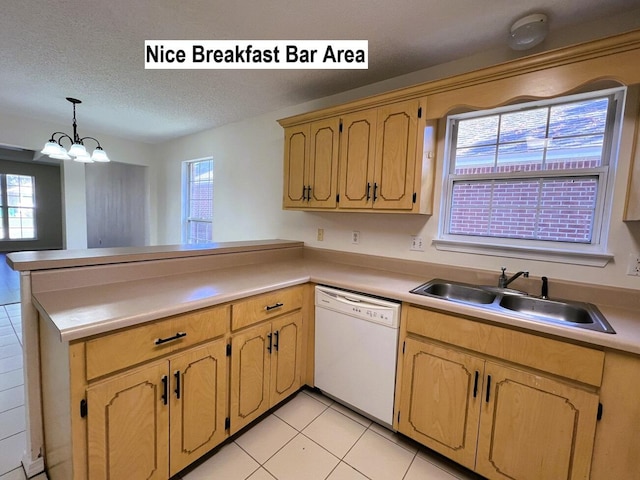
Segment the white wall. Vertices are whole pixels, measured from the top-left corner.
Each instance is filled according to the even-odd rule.
[[[62,162],[61,170],[63,201],[64,243],[67,249],[87,248],[86,207],[84,164],[70,161]],[[84,134],[98,138],[112,161],[140,165],[149,166],[149,190],[147,194],[150,200],[150,243],[157,243],[157,210],[154,205],[157,195],[155,166],[150,145],[129,141],[90,131],[82,132]],[[3,114],[0,118],[0,144],[40,151],[53,131],[70,131],[70,124],[61,125],[13,115]]]
[[[437,251],[430,243],[437,233],[438,214],[431,217],[389,214],[298,212],[281,210],[283,171],[283,131],[277,123],[277,119],[378,93],[499,63],[520,55],[503,48],[340,94],[273,112],[155,146],[156,155],[162,166],[158,174],[158,187],[161,194],[158,199],[158,243],[180,243],[180,182],[181,162],[209,156],[214,158],[214,241],[223,241],[247,239],[280,238],[304,241],[307,245],[338,250],[486,269],[498,272],[503,264],[509,271],[528,269],[532,275],[640,289],[640,278],[625,275],[628,252],[640,252],[640,224],[626,224],[621,221],[630,158],[620,159],[611,227],[610,251],[615,254],[615,261],[602,268]],[[562,36],[549,37],[543,48],[550,49],[640,27],[640,10],[563,32]],[[421,235],[427,244],[424,252],[409,252],[410,235]],[[360,232],[360,244],[351,245],[351,233],[354,229]],[[324,228],[324,242],[318,242],[315,237],[318,228]],[[439,208],[439,185],[436,189],[436,213]],[[441,179],[441,165],[436,180]]]

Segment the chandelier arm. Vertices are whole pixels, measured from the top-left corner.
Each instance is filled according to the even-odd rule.
[[[70,140],[71,144],[73,144],[73,139],[67,134],[63,132],[54,132],[51,136],[51,140],[49,141],[55,142],[61,145],[60,141],[64,138],[66,138]],[[56,141],[55,136],[55,135],[59,135],[58,134],[60,135]]]
[[[79,139],[80,144],[81,143],[84,144],[84,140],[86,139],[90,139],[96,142],[98,148],[102,149],[102,148],[99,141],[96,138],[88,136],[86,136]]]

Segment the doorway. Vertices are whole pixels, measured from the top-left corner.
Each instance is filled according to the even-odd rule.
[[[148,194],[147,167],[112,162],[87,164],[85,169],[87,226],[87,248],[123,247],[128,246],[144,246],[148,244]]]

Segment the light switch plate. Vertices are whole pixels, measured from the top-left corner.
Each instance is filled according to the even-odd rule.
[[[412,251],[424,251],[424,247],[423,238],[419,236],[411,236],[411,240],[410,249]]]

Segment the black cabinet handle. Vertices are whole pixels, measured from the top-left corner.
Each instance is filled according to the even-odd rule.
[[[303,186],[302,199],[304,202],[306,199],[306,191],[307,187],[305,186]]]
[[[270,354],[272,350],[272,335],[270,332],[267,336],[269,341],[269,346],[268,344],[267,350],[268,350]]]
[[[378,189],[377,183],[374,182],[373,195],[373,202],[375,202],[377,198],[377,187]]]
[[[278,351],[279,333],[279,331],[275,331],[274,334],[275,339],[273,347],[276,350],[274,351]]]
[[[176,380],[176,387],[174,391],[177,399],[180,399],[181,385],[180,386],[181,380],[181,375],[179,370],[175,372],[174,376]]]
[[[166,338],[165,339],[159,338],[155,340],[155,345],[159,345],[187,336],[187,332],[179,332],[174,335],[174,336]]]
[[[165,374],[165,376],[163,376],[161,380],[163,385],[163,393],[161,397],[165,406],[168,402],[168,378]]]
[[[491,377],[489,374],[487,377],[487,382],[486,399],[486,403],[489,403],[490,397],[491,378]]]
[[[479,375],[479,371],[476,371],[475,374],[475,378],[473,392],[473,396],[475,399],[477,395],[478,385]]]
[[[367,182],[366,197],[367,202],[369,199],[370,201],[370,192],[371,184],[368,182]]]
[[[271,305],[265,306],[265,311],[270,311],[274,309],[282,307],[284,304],[279,302],[273,305]]]
[[[311,192],[312,188],[313,187],[309,186],[307,188],[307,201],[310,201],[311,199]]]

